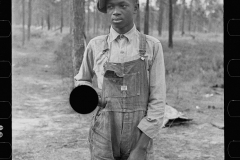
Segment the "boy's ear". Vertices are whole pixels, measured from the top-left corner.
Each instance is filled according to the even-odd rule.
[[[136,14],[139,8],[139,4],[137,3],[135,3],[134,8],[134,14]]]

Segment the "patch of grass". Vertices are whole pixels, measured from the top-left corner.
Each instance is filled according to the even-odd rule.
[[[63,37],[61,41],[58,46],[56,51],[54,51],[55,57],[55,61],[57,64],[58,68],[57,73],[63,77],[61,78],[68,78],[73,76],[73,72],[72,55],[72,50],[71,46],[72,40],[71,35],[66,35],[68,36]]]
[[[22,32],[23,32],[22,26],[13,26],[12,31],[12,45],[17,48],[27,49],[31,47],[27,46],[30,45],[32,47],[33,44],[35,47],[42,47],[43,49],[47,49],[46,46],[47,45],[52,45],[52,43],[48,44],[50,43],[46,42],[42,43],[48,36],[45,32],[46,32],[45,30],[37,29],[33,27],[32,29],[31,27],[31,33],[30,41],[28,41],[27,36],[27,28],[25,28],[25,41],[24,46],[22,46],[22,42],[23,36]],[[35,44],[33,43],[37,42],[37,44]]]
[[[69,35],[64,36],[57,46],[57,50],[54,51],[55,57],[54,62],[55,62],[57,66],[56,73],[61,76],[62,82],[62,88],[63,88],[68,97],[70,93],[74,84],[73,83],[73,76],[74,78],[73,71],[72,54],[72,50],[71,46],[72,40],[71,35],[67,34]]]
[[[162,42],[165,61],[166,73],[166,79],[173,79],[170,77],[175,77],[172,81],[168,81],[169,86],[174,87],[180,83],[176,82],[179,81],[182,83],[193,81],[200,79],[196,82],[200,82],[199,86],[204,86],[209,87],[215,85],[219,85],[223,84],[223,44],[219,42],[212,41],[194,40],[196,41],[188,40],[178,40],[174,41],[174,48],[169,50],[167,40],[162,39],[161,42]]]
[[[39,58],[37,57],[32,58],[34,57],[19,57],[17,60],[17,62],[14,58],[13,60],[15,63],[14,67],[16,68],[21,67],[26,67],[31,64],[36,64],[39,60]]]
[[[52,40],[47,39],[43,41],[40,48],[42,50],[50,50],[55,49],[51,47],[53,47],[55,42]]]
[[[31,32],[31,37],[34,38],[41,38],[45,35],[43,35],[43,31],[41,30],[35,30]]]

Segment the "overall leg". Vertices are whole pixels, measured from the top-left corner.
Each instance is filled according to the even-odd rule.
[[[97,112],[95,117],[94,117],[92,125],[89,132],[89,140],[90,146],[91,160],[114,160],[113,156],[112,145],[110,129],[109,116],[108,112],[104,112],[100,111],[101,112]]]
[[[127,160],[130,154],[130,153],[135,147],[141,135],[141,130],[137,127],[139,123],[145,115],[145,111],[134,111],[136,112],[124,113],[123,120],[123,129],[121,139],[121,151],[122,159],[120,160]],[[153,144],[153,140],[151,139],[148,145],[147,150],[147,156],[146,160],[154,160]]]

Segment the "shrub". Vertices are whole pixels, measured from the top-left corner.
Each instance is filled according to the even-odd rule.
[[[163,48],[165,64],[166,72],[166,78],[169,79],[168,77],[171,76],[175,77],[172,82],[179,81],[176,77],[181,77],[180,81],[184,82],[188,82],[192,81],[198,82],[199,84],[204,86],[221,85],[223,84],[223,47],[222,43],[216,42],[195,41],[195,46],[187,41],[179,40],[174,42],[174,49],[169,49],[167,45],[167,40],[161,40]],[[199,81],[195,81],[198,77]],[[170,87],[176,87],[177,83],[176,85]]]
[[[64,84],[65,81],[66,82],[69,89],[71,88],[69,87],[73,85],[73,71],[72,54],[72,50],[71,46],[72,40],[71,35],[66,35],[68,36],[63,37],[61,41],[58,46],[56,51],[54,51],[55,57],[55,61],[57,64],[57,74],[61,75]]]

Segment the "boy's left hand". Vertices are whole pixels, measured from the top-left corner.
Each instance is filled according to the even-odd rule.
[[[137,143],[135,148],[130,152],[130,156],[129,156],[128,160],[146,160],[146,155],[147,147],[149,143],[150,139],[146,134],[142,132],[140,137]]]
[[[146,150],[144,149],[136,148],[132,150],[127,160],[146,160]]]

